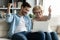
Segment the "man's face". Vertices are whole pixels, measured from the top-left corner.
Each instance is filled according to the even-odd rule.
[[[29,12],[30,8],[31,7],[22,7],[22,14],[25,15]]]
[[[33,12],[36,17],[38,17],[42,15],[42,10],[38,9],[39,10],[34,10]]]

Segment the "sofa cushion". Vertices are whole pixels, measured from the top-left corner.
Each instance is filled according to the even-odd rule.
[[[58,26],[57,27],[57,33],[60,34],[60,25]]]
[[[0,19],[0,37],[7,37],[8,29],[9,29],[8,25],[5,20],[6,19]]]

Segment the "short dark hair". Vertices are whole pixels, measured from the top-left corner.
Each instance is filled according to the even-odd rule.
[[[27,2],[23,2],[25,3],[22,3],[21,7],[30,7],[31,9],[31,5]]]

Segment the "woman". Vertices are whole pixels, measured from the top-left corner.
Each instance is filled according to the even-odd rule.
[[[33,9],[34,18],[32,20],[33,21],[33,29],[37,28],[37,31],[38,29],[43,30],[44,29],[44,31],[47,31],[46,28],[48,26],[48,21],[46,21],[50,19],[51,16],[51,9],[49,5],[49,8],[48,8],[49,13],[48,16],[45,16],[43,15],[43,11],[41,6],[36,6]],[[47,25],[46,27],[45,26],[42,26],[42,25]],[[40,29],[39,26],[41,26]],[[42,27],[44,28],[42,29]],[[36,27],[36,26],[38,26]],[[43,21],[43,22],[42,22]],[[40,25],[41,24],[41,25]],[[45,29],[44,29],[45,28]]]
[[[35,6],[33,9],[33,13],[35,17],[33,18],[33,30],[34,28],[35,27],[36,27],[37,31],[39,29],[37,27],[38,25],[35,26],[34,25],[34,21],[36,24],[37,22],[46,21],[50,19],[51,15],[51,8],[50,7],[52,6],[49,6],[48,11],[49,15],[48,13],[48,16],[43,16],[43,11],[41,7],[42,6]],[[58,40],[57,33],[55,32],[48,32],[44,30],[44,32],[45,36],[45,40]],[[40,28],[41,30],[38,31],[41,31],[43,30],[43,29],[44,28]],[[41,27],[42,27],[43,26],[41,26]],[[44,27],[45,27],[45,26],[44,25]],[[39,27],[40,27],[40,26],[39,26]]]
[[[32,19],[34,20],[41,21],[46,21],[50,19],[51,15],[51,9],[49,5],[48,12],[49,12],[48,16],[43,16],[43,11],[41,6],[35,6],[33,9],[33,14],[36,16]]]

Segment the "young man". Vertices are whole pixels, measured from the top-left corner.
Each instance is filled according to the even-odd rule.
[[[29,3],[26,2],[22,4],[21,7],[20,12],[16,14],[12,13],[10,13],[11,4],[8,4],[8,13],[6,15],[6,20],[9,24],[10,28],[8,33],[8,37],[11,38],[13,34],[21,32],[23,33],[26,32],[30,32],[32,27],[31,21],[29,17],[27,16],[27,12],[29,12],[29,10],[31,7]]]
[[[6,20],[8,23],[10,27],[10,28],[8,33],[8,37],[11,38],[12,40],[38,40],[39,39],[39,40],[41,39],[44,40],[44,33],[43,32],[40,33],[40,32],[39,33],[37,32],[36,33],[31,33],[30,31],[31,31],[32,28],[32,22],[31,22],[31,19],[27,16],[27,13],[31,7],[30,4],[26,2],[21,5],[21,9],[20,9],[20,12],[16,14],[13,13],[10,13],[10,7],[11,7],[11,4],[8,4],[8,13],[6,14]],[[41,37],[41,36],[43,36]],[[38,35],[38,36],[37,35]],[[34,37],[34,38],[33,37]],[[33,38],[33,39],[32,38]]]

